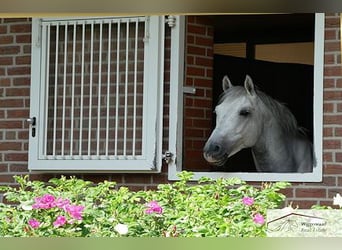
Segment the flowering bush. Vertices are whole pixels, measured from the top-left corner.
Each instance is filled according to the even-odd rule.
[[[6,187],[0,188],[6,198],[12,205],[0,203],[0,236],[107,236],[112,237],[116,236],[189,237],[219,236],[223,237],[266,236],[265,215],[267,209],[277,208],[286,196],[277,191],[288,186],[288,183],[280,182],[269,184],[264,184],[258,189],[236,178],[215,180],[203,177],[197,184],[189,183],[193,174],[185,171],[179,174],[180,180],[171,184],[160,184],[156,190],[132,192],[126,187],[117,187],[115,183],[106,181],[97,184],[72,177],[68,179],[64,177],[51,179],[48,184],[38,181],[29,181],[27,177],[14,176],[20,188]]]

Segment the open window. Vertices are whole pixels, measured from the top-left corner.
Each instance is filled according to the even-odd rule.
[[[63,18],[34,18],[32,22],[32,65],[29,155],[29,169],[44,171],[84,171],[159,172],[161,167],[162,116],[164,55],[164,16],[137,17]]]
[[[175,139],[170,141],[169,148],[175,155],[169,166],[169,179],[175,180],[179,171],[188,170],[195,173],[195,179],[205,176],[214,178],[225,177],[238,177],[248,181],[322,181],[322,128],[323,106],[323,65],[324,43],[324,14],[266,14],[264,15],[229,15],[195,16],[180,17],[180,21],[184,28],[178,34],[179,38],[177,46],[179,53],[171,56],[171,101],[174,96],[174,104],[170,106],[170,131]],[[213,166],[207,163],[203,156],[203,149],[215,126],[216,116],[213,112],[219,101],[222,91],[222,79],[226,74],[234,85],[243,85],[246,75],[250,76],[259,89],[268,95],[286,105],[295,117],[299,125],[304,128],[307,135],[313,146],[313,152],[314,158],[312,171],[303,173],[295,172],[277,172],[257,171],[254,161],[250,148],[244,149],[230,158],[224,166]]]

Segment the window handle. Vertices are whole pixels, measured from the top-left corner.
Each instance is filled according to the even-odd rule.
[[[29,124],[31,127],[31,133],[32,137],[35,137],[36,133],[36,117],[32,117],[25,120],[29,123]]]

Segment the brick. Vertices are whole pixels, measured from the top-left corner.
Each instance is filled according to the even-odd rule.
[[[18,139],[21,140],[28,140],[29,138],[29,131],[25,130],[27,131],[19,131],[18,134]]]
[[[20,52],[20,47],[18,46],[1,46],[0,49],[0,55],[4,55],[17,54]]]
[[[9,169],[10,172],[28,172],[28,166],[25,164],[10,164]]]
[[[17,138],[16,133],[17,135],[16,131],[12,131],[8,130],[5,132],[5,139],[8,140],[15,140]]]
[[[331,152],[327,152],[323,153],[323,161],[326,162],[332,162],[333,160],[333,156]]]
[[[13,40],[13,36],[0,36],[0,45],[5,44],[12,44],[14,39]]]
[[[1,173],[0,178],[0,183],[13,183],[15,182],[13,176],[13,175],[4,174],[3,176]]]
[[[22,66],[24,67],[12,67],[7,69],[7,74],[10,75],[30,75],[31,71],[31,69],[32,68],[28,67]]]
[[[10,25],[10,32],[13,33],[30,33],[31,31],[31,24],[12,24],[14,25]]]
[[[134,174],[125,174],[124,177],[124,182],[125,184],[132,183],[134,184],[135,183],[149,184],[152,183],[152,179],[150,174],[138,174],[140,175]]]
[[[24,45],[23,48],[23,53],[28,54],[32,53],[31,52],[31,45]]]
[[[308,197],[313,198],[325,198],[326,196],[326,189],[320,188],[298,188],[296,189],[295,190],[295,196],[298,198],[304,198]]]
[[[324,174],[342,174],[342,165],[336,164],[327,164],[324,168]]]
[[[326,124],[342,124],[342,115],[324,115],[323,118],[323,123]]]
[[[187,32],[190,33],[192,33],[198,35],[205,35],[206,33],[206,27],[198,25],[196,25],[188,24],[187,28]]]
[[[335,58],[335,54],[325,54],[324,57],[324,62],[325,66],[327,64],[335,64],[336,62]]]
[[[7,26],[4,25],[0,25],[0,34],[6,34],[7,32]]]
[[[51,179],[56,177],[59,178],[54,174],[36,174],[30,173],[29,178],[30,181],[38,181],[47,182]],[[64,175],[67,177],[68,179],[68,175]],[[75,175],[76,179],[78,176]]]
[[[13,65],[13,58],[11,57],[0,57],[0,65],[4,65],[8,66],[9,65]]]
[[[23,110],[7,110],[7,118],[25,118],[29,117],[29,110],[27,109]]]
[[[187,75],[192,76],[205,76],[205,70],[203,68],[193,67],[187,67]]]
[[[13,79],[13,86],[30,86],[30,77],[16,77],[11,79]]]
[[[28,153],[26,152],[24,153],[8,153],[4,154],[5,158],[5,161],[9,161],[22,162],[27,162],[28,160]]]
[[[333,139],[324,139],[323,142],[323,148],[326,149],[340,149],[341,147],[341,140]]]
[[[4,23],[10,23],[23,22],[27,22],[28,19],[26,18],[5,18],[4,21]]]
[[[335,158],[336,162],[342,162],[342,153],[338,152],[336,153],[335,154]]]
[[[8,164],[0,164],[0,172],[8,172]]]
[[[30,88],[26,87],[28,88],[10,88],[6,89],[6,96],[12,96],[10,97],[19,96],[21,97],[28,96],[30,95]]]
[[[193,104],[196,107],[206,107],[211,109],[212,107],[212,101],[209,99],[194,99]]]
[[[329,137],[333,136],[333,130],[334,132],[333,128],[323,128],[323,136],[325,137]],[[337,134],[336,130],[337,132],[338,128],[335,128],[335,135],[337,135],[336,132]],[[341,133],[342,136],[342,129],[337,133]]]
[[[212,67],[213,65],[213,59],[211,58],[196,57],[195,60],[195,65],[205,66],[208,67]]]
[[[2,87],[6,86],[10,86],[11,82],[11,79],[9,78],[0,78],[0,86]]]
[[[85,181],[90,181],[94,183],[99,183],[104,181],[105,180],[109,180],[109,176],[105,176],[100,174],[85,174],[82,179],[87,180]]]
[[[335,80],[333,79],[324,79],[323,85],[324,83],[324,88],[335,88]]]
[[[338,38],[338,34],[337,29],[335,30],[325,30],[325,40],[336,40]]]
[[[7,108],[20,107],[24,107],[24,103],[22,99],[0,99],[0,107],[3,108]]]
[[[328,66],[324,67],[324,75],[327,76],[337,76],[342,74],[342,68],[339,66],[331,66],[327,67]]]
[[[29,34],[25,34],[23,35],[16,35],[15,38],[16,43],[31,43],[31,35]]]
[[[326,18],[325,19],[325,27],[328,28],[339,28],[340,22],[338,17],[328,17]]]
[[[195,77],[194,82],[193,84],[197,87],[206,87],[211,88],[213,83],[213,80],[211,79],[196,78]]]
[[[325,42],[325,44],[324,48],[325,52],[340,51],[341,45],[339,41],[332,41],[328,42]]]
[[[342,91],[335,90],[333,91],[324,91],[323,96],[324,100],[340,100],[342,96]]]
[[[186,108],[185,111],[185,117],[200,117],[198,118],[204,117],[204,112],[202,108]]]
[[[15,58],[15,63],[18,65],[27,65],[25,64],[30,65],[31,63],[31,56],[19,56]]]
[[[22,144],[19,142],[0,142],[0,151],[6,151],[17,150],[15,151],[21,150],[21,148]]]
[[[331,200],[331,204],[332,203],[333,197],[337,194],[342,194],[342,188],[336,188],[332,189],[329,189],[328,192],[328,198],[332,199]]]
[[[297,200],[289,199],[288,198],[287,203],[292,205],[292,207],[302,209],[310,209],[313,205],[317,205],[318,204],[318,200],[317,199],[315,200]]]
[[[195,38],[193,35],[188,35],[187,38],[187,44],[194,44]]]
[[[200,37],[196,36],[195,39],[195,44],[197,45],[211,47],[213,46],[213,38],[211,37]]]
[[[189,129],[189,128],[185,130],[184,135],[184,136],[195,137],[204,137],[204,134],[202,129]]]
[[[188,46],[187,48],[187,52],[188,54],[199,55],[205,56],[206,54],[206,49],[204,48],[193,46]]]
[[[335,104],[333,103],[324,103],[323,106],[323,112],[326,113],[331,113],[335,110],[334,109]]]
[[[0,129],[15,129],[22,128],[22,121],[0,121]]]

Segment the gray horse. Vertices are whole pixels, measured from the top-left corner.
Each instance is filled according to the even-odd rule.
[[[215,108],[216,118],[216,126],[205,145],[203,154],[205,159],[212,165],[221,166],[226,162],[228,158],[245,148],[251,148],[255,165],[258,172],[297,172],[301,173],[313,171],[314,160],[312,143],[307,138],[302,129],[297,126],[297,122],[295,118],[288,108],[264,93],[256,89],[251,78],[247,75],[243,86],[233,86],[228,77],[225,76],[222,83],[224,92],[219,103]]]

